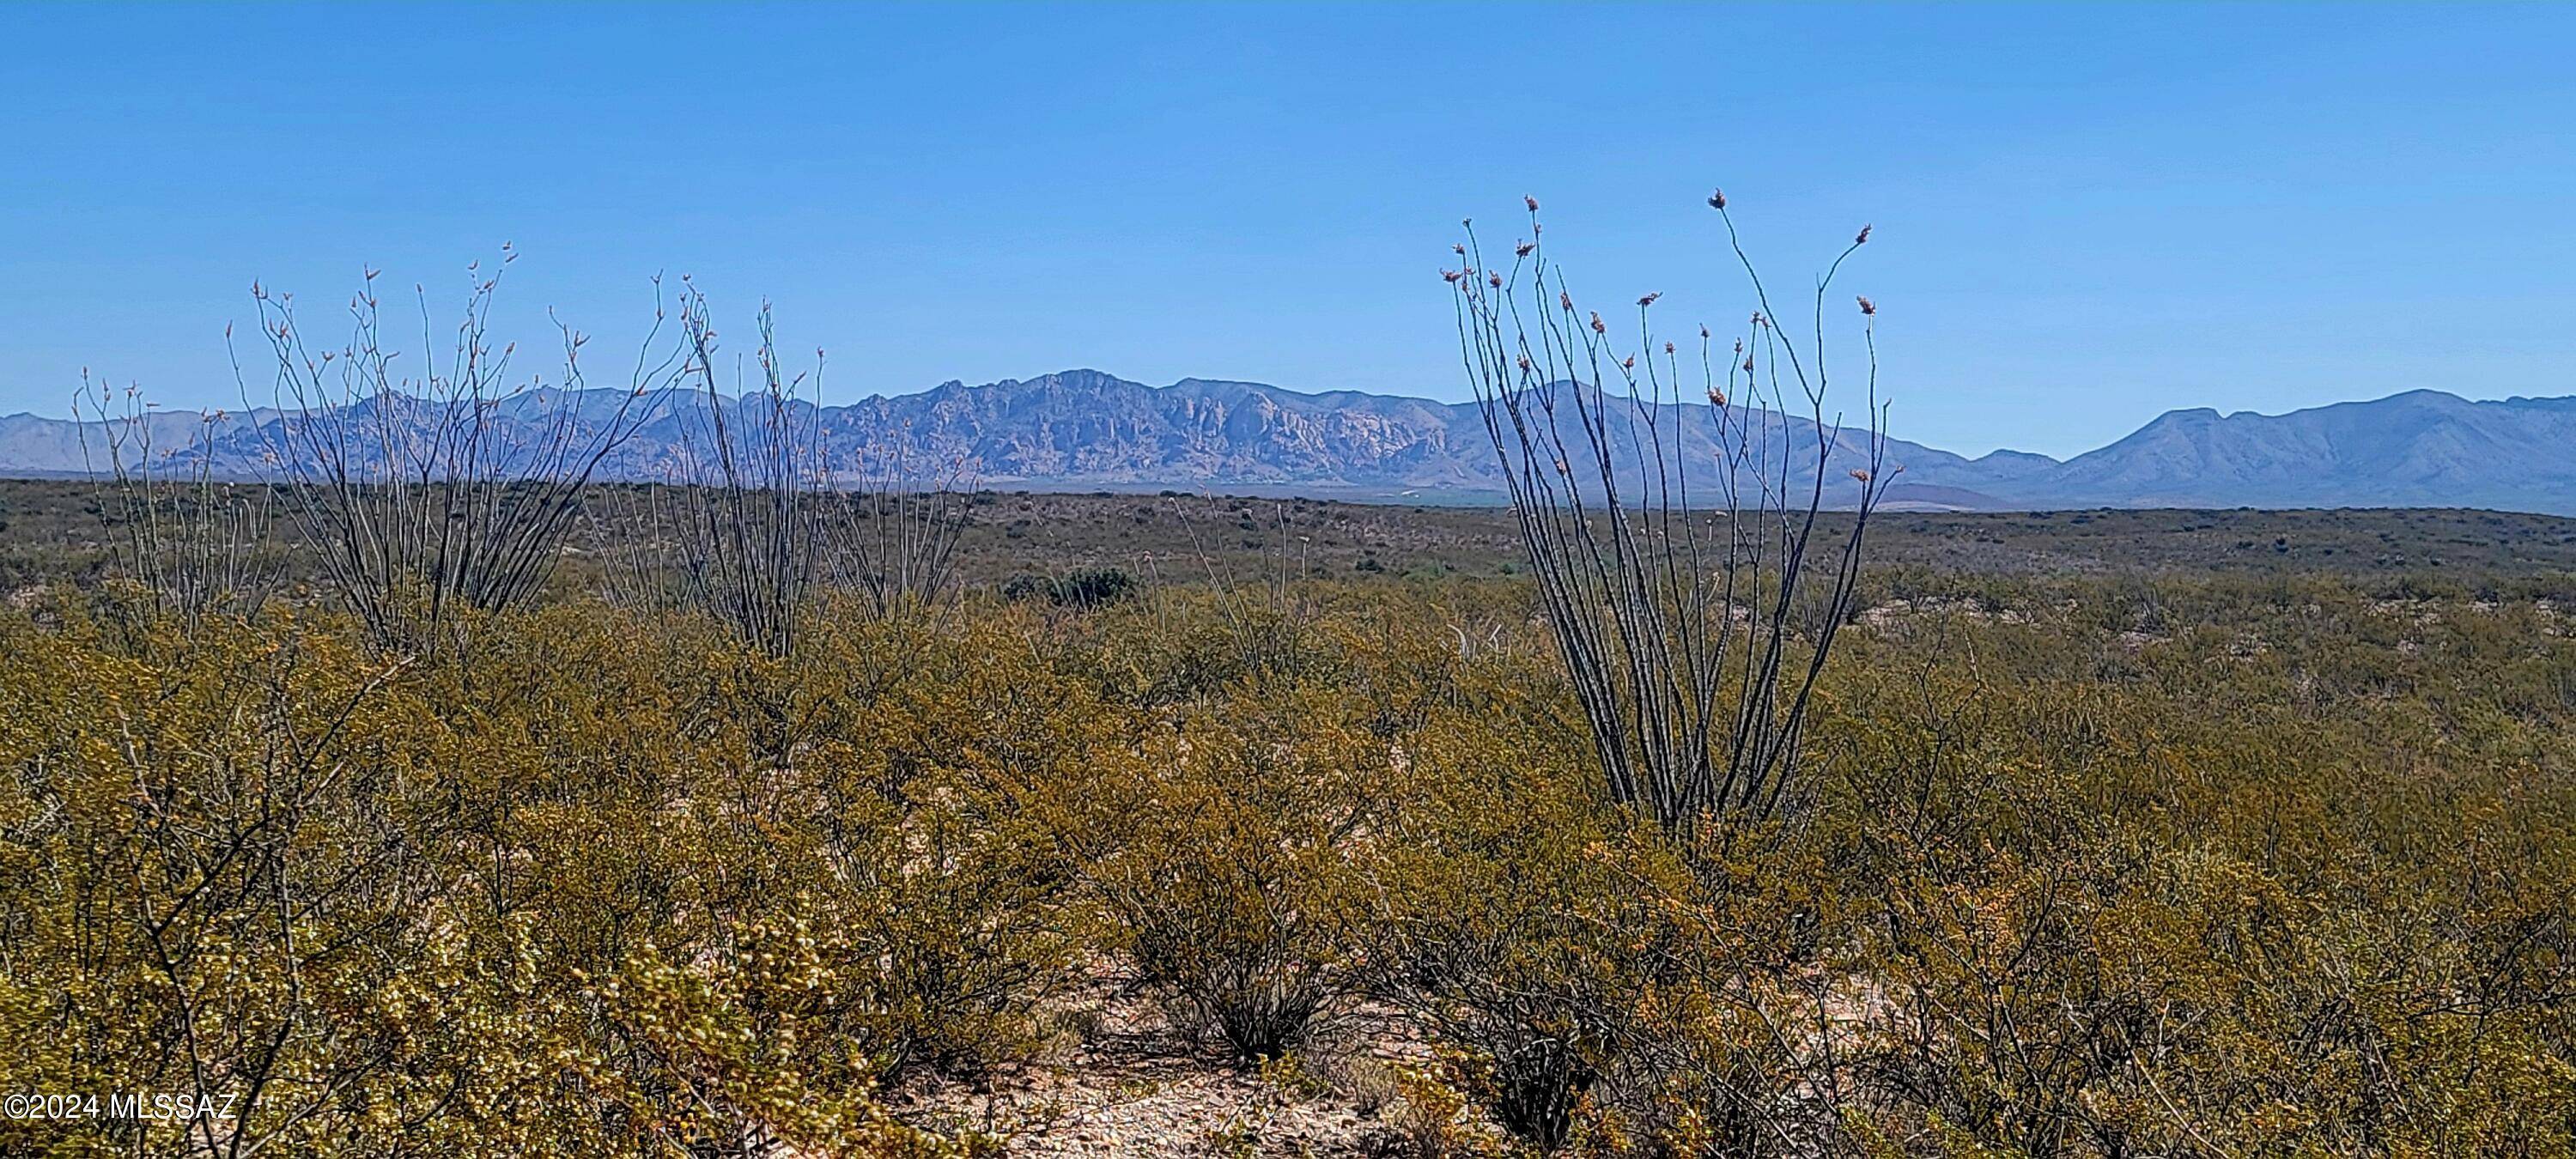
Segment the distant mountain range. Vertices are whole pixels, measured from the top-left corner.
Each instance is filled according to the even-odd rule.
[[[1410,501],[1495,501],[1502,485],[1480,411],[1474,404],[1347,392],[1309,394],[1263,384],[1189,379],[1159,389],[1087,369],[972,387],[954,381],[922,393],[875,397],[807,413],[833,461],[965,461],[982,487],[1055,490],[1206,490]],[[1973,458],[1893,439],[1887,457],[1905,469],[1888,496],[1893,504],[1929,508],[2440,506],[2576,514],[2576,397],[2474,401],[2425,390],[2273,416],[2173,410],[2113,444],[2063,461],[2011,450]],[[667,479],[686,459],[686,433],[704,429],[704,398],[672,397],[602,467],[607,479]],[[86,473],[81,430],[71,421],[23,415],[0,418],[0,475],[56,476]],[[1614,423],[1614,460],[1632,477],[1654,443],[1703,465],[1715,451],[1711,407],[1695,403],[1662,407],[1652,430]],[[279,432],[280,412],[264,409],[227,415],[215,424],[211,453],[220,474],[255,478]],[[573,402],[588,422],[613,409],[618,395],[533,392],[512,398],[496,421],[532,426]],[[202,421],[192,414],[155,414],[150,420],[159,447],[191,447]],[[1812,446],[1815,429],[1800,418],[1755,414],[1767,436]],[[1844,471],[1863,462],[1859,440],[1844,435],[1836,448],[1828,492],[1848,499]]]

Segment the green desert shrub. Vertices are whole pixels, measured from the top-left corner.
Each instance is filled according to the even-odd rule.
[[[1075,616],[987,598],[936,624],[812,609],[787,656],[761,654],[709,619],[566,598],[472,622],[473,646],[405,662],[329,611],[276,600],[255,620],[165,617],[111,590],[44,590],[0,610],[0,1089],[238,1093],[237,1138],[279,1154],[669,1154],[779,1145],[818,1155],[982,1147],[906,1127],[884,1093],[1044,1063],[1065,1003],[1131,979],[1229,1054],[1329,1056],[1335,1028],[1388,1027],[1430,1050],[1388,1070],[1389,1110],[1424,1147],[1472,1153],[1493,1140],[1589,1154],[2567,1154],[2576,1130],[2576,628],[2529,591],[2375,587],[2326,575],[2254,574],[2202,578],[1911,577],[1906,608],[1855,619],[1818,691],[1806,786],[1772,822],[1679,833],[1604,803],[1598,767],[1525,584],[1453,581],[1304,584],[1277,605],[1175,589]],[[180,1154],[189,1124],[0,1122],[0,1154]]]
[[[1383,833],[1385,852],[1364,895],[1374,907],[1362,922],[1376,995],[1400,1008],[1452,1053],[1452,1075],[1462,1089],[1517,1137],[1546,1150],[1571,1139],[1604,1076],[1643,1027],[1644,1002],[1665,972],[1681,930],[1658,902],[1679,886],[1680,861],[1633,815],[1603,805],[1561,742],[1456,720],[1426,730],[1410,759],[1415,796]]]
[[[1131,573],[1116,567],[1078,568],[1057,577],[1025,573],[1014,576],[1004,582],[1000,590],[1004,599],[1015,602],[1042,600],[1056,606],[1084,610],[1107,606],[1133,594],[1138,586]]]
[[[1328,690],[1285,688],[1258,695],[1243,692],[1206,710],[1178,711],[1167,735],[1153,737],[1137,778],[1112,790],[1135,823],[1131,839],[1088,871],[1102,914],[1105,945],[1124,956],[1140,981],[1162,997],[1176,1024],[1193,1034],[1213,1037],[1238,1059],[1272,1059],[1302,1046],[1337,1013],[1358,983],[1346,929],[1361,867],[1370,861],[1401,756],[1353,725],[1354,705]]]

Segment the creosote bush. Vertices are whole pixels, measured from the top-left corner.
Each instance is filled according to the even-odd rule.
[[[1149,741],[1147,774],[1128,784],[1106,786],[1137,826],[1132,837],[1088,872],[1103,911],[1103,943],[1124,954],[1143,983],[1159,991],[1185,1031],[1214,1036],[1231,1054],[1246,1060],[1275,1059],[1307,1042],[1358,988],[1348,937],[1356,865],[1369,858],[1388,795],[1402,767],[1402,754],[1357,726],[1353,704],[1332,691],[1290,688],[1239,691],[1207,709],[1177,712],[1170,734]]]
[[[1357,1033],[1396,1033],[1424,1047],[1386,1077],[1385,1114],[1424,1149],[1658,1155],[2562,1154],[2576,1137],[2576,646],[2559,611],[2513,589],[2408,595],[2336,578],[1915,580],[1913,612],[1857,619],[1815,691],[1804,801],[1780,817],[1681,835],[1611,795],[1531,589],[1514,583],[1306,582],[1258,632],[1224,593],[1167,589],[1077,615],[979,597],[939,624],[816,605],[781,658],[712,616],[565,597],[467,624],[478,646],[432,662],[385,654],[356,617],[275,601],[250,620],[53,587],[0,609],[0,1090],[154,1090],[239,1097],[237,1122],[0,1123],[7,1154],[528,1154],[940,1154],[999,1145],[915,1109],[911,1094],[1061,1059],[1066,1003],[1126,984],[1147,990],[1216,1055],[1329,1060]],[[2165,631],[2144,641],[2132,625],[2151,602]]]

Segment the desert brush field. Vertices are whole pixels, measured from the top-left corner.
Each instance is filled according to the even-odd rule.
[[[944,594],[813,585],[773,637],[688,599],[641,597],[603,562],[636,529],[591,516],[527,599],[371,632],[278,529],[274,583],[257,595],[138,583],[108,487],[9,484],[0,688],[0,1088],[233,1095],[226,1115],[0,1125],[0,1153],[66,1155],[1149,1154],[2564,1155],[2576,1130],[2576,586],[2568,521],[2462,512],[1884,514],[1807,725],[1803,758],[1770,807],[1667,822],[1612,797],[1502,512],[1182,497],[973,495],[889,515],[959,527]]]

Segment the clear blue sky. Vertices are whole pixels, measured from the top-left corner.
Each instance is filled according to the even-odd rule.
[[[1701,198],[1721,183],[1775,278],[1795,284],[1864,220],[1878,228],[1848,284],[1877,298],[1898,434],[1969,452],[2006,445],[2061,454],[2103,443],[2173,406],[2274,411],[2429,386],[2477,397],[2576,393],[2576,7],[1248,7],[1016,5],[985,7],[9,7],[0,52],[0,410],[60,414],[83,365],[183,406],[236,400],[221,337],[257,277],[326,316],[370,263],[400,286],[426,281],[442,314],[462,289],[466,261],[518,244],[504,328],[542,344],[547,305],[616,347],[639,335],[654,271],[691,272],[737,322],[770,296],[788,348],[829,347],[836,399],[1092,366],[1158,385],[1188,375],[1462,398],[1441,266],[1461,215],[1508,227],[1524,191],[1545,200],[1551,247],[1580,287],[1607,302],[1661,289],[1667,323],[1740,319],[1745,301]]]

